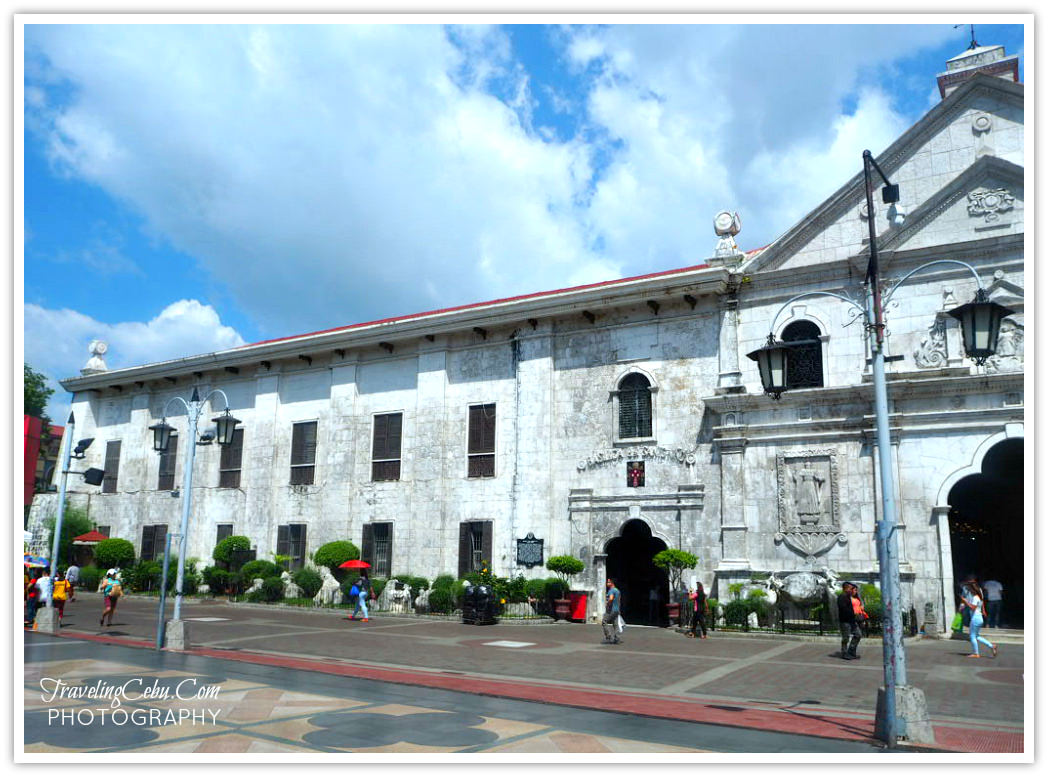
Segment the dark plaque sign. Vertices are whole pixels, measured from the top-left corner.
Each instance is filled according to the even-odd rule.
[[[517,555],[516,564],[530,568],[543,565],[543,554],[544,540],[535,538],[533,533],[529,532],[524,539],[517,539]]]

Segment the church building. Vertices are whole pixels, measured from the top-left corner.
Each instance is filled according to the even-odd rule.
[[[151,427],[161,420],[170,399],[222,389],[239,424],[232,446],[197,445],[187,554],[208,563],[215,543],[230,533],[249,537],[260,559],[287,554],[299,566],[324,542],[348,539],[361,547],[375,574],[462,575],[489,561],[497,576],[550,576],[540,564],[553,555],[572,554],[587,565],[573,586],[596,595],[610,574],[622,588],[628,621],[648,623],[650,590],[666,601],[667,578],[650,563],[657,550],[680,547],[699,557],[692,576],[724,600],[731,584],[767,575],[832,568],[843,579],[878,581],[875,527],[881,508],[870,355],[862,318],[840,296],[861,302],[873,218],[884,293],[923,264],[948,258],[971,266],[992,300],[1008,307],[996,355],[980,365],[966,358],[952,310],[975,297],[976,277],[961,264],[937,265],[914,274],[886,300],[887,377],[903,607],[922,613],[929,602],[942,628],[953,614],[959,575],[995,576],[1006,587],[1004,621],[1021,627],[1023,570],[1024,310],[1024,87],[1018,80],[1018,59],[993,45],[963,51],[938,78],[942,100],[875,159],[900,192],[900,202],[867,210],[861,148],[855,148],[853,176],[770,246],[744,253],[735,246],[740,220],[730,211],[716,216],[708,247],[697,246],[694,267],[364,323],[125,369],[107,370],[99,354],[82,375],[62,381],[72,398],[76,438],[95,438],[80,466],[106,470],[100,487],[71,478],[69,498],[112,536],[130,539],[143,559],[162,556],[165,536],[179,530],[185,453],[187,420],[181,403],[171,403],[166,419],[176,430],[167,454],[154,453]],[[769,337],[796,343],[780,399],[765,394],[751,353]],[[56,495],[39,494],[31,507],[30,530],[56,511]],[[201,432],[225,407],[215,394],[201,417]],[[590,615],[599,612],[600,596],[590,596]]]

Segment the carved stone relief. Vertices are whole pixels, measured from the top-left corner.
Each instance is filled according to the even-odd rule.
[[[777,460],[779,529],[774,540],[784,543],[812,563],[816,556],[829,550],[834,544],[847,542],[847,536],[841,532],[837,468],[837,451],[831,448],[778,453]]]
[[[993,223],[999,220],[1001,214],[1013,209],[1015,198],[1005,188],[988,189],[980,187],[967,195],[969,203],[968,208],[969,215],[975,217],[982,217],[986,223]]]
[[[986,361],[986,372],[1015,372],[1023,370],[1024,360],[1024,327],[1011,319],[1007,317],[1001,325],[996,354]]]
[[[948,358],[946,336],[946,322],[944,317],[938,315],[929,328],[928,333],[922,340],[913,354],[915,365],[921,368],[941,368],[946,366]]]

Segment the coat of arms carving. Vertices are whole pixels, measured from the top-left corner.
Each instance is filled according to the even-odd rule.
[[[774,538],[805,557],[809,563],[814,563],[815,557],[829,550],[834,544],[847,542],[847,536],[841,532],[837,466],[837,451],[833,449],[816,449],[778,453],[777,460],[779,529]]]

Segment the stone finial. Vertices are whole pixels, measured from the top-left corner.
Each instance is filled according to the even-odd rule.
[[[719,239],[712,259],[713,263],[736,264],[744,258],[744,254],[739,249],[734,238],[741,230],[741,219],[737,212],[732,212],[725,210],[716,214],[714,218],[714,230]]]
[[[108,347],[106,343],[97,339],[93,339],[90,343],[88,347],[91,356],[81,371],[81,375],[92,375],[108,371],[108,368],[103,358],[102,358],[107,351]]]

